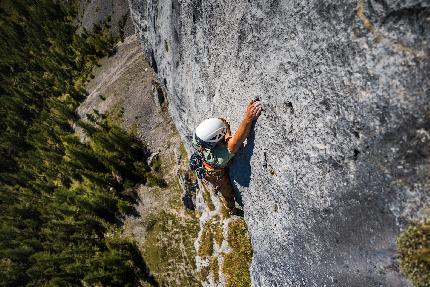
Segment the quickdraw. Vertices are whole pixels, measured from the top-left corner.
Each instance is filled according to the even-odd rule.
[[[192,154],[192,155],[189,162],[190,169],[195,172],[198,178],[203,179],[206,175],[206,171],[203,165],[203,156],[199,153],[195,152],[197,153]]]
[[[195,172],[198,178],[203,179],[207,177],[217,177],[221,178],[224,174],[225,170],[224,168],[216,168],[213,166],[204,161],[202,154],[198,152],[195,152],[191,157],[189,163],[190,169]]]

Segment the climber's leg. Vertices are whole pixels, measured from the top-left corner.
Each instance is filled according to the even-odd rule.
[[[234,190],[233,190],[229,177],[227,173],[224,174],[224,175],[220,177],[210,176],[205,179],[210,182],[221,194],[220,198],[226,208],[234,212],[235,208]]]
[[[230,179],[227,173],[225,174],[224,174],[220,180],[220,191],[222,196],[221,200],[223,200],[224,205],[231,211],[235,211],[235,194],[231,184]]]

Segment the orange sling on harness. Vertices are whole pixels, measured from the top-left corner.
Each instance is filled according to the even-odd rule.
[[[217,173],[221,174],[226,169],[222,168],[216,168],[209,164],[204,161],[202,162],[203,166],[206,170],[209,175],[216,175]]]

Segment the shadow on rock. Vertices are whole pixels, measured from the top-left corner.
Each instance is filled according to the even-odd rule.
[[[239,190],[238,186],[245,187],[249,187],[250,180],[251,174],[251,165],[250,163],[254,150],[255,133],[254,129],[255,125],[254,123],[249,134],[246,145],[239,150],[229,169],[229,174],[235,191],[236,201],[243,208],[242,196]]]

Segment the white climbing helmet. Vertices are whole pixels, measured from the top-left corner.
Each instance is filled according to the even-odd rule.
[[[225,137],[226,133],[226,127],[223,120],[216,118],[209,118],[200,123],[196,129],[195,134],[196,141],[200,144],[204,146],[210,147],[214,147],[219,141]]]

